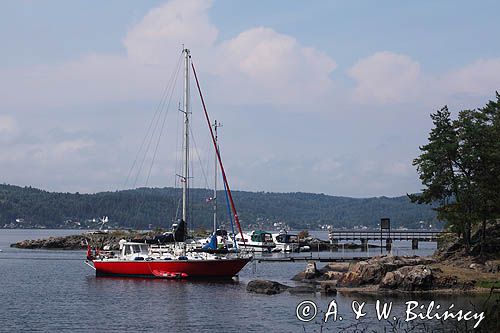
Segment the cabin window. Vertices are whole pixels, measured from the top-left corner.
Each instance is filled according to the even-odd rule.
[[[132,253],[131,251],[131,247],[129,246],[125,246],[125,255],[128,255]]]
[[[220,230],[216,230],[216,235],[219,236],[227,236],[227,232],[226,230],[222,230],[218,229]]]
[[[133,251],[133,253],[141,253],[141,249],[139,245],[132,245]]]

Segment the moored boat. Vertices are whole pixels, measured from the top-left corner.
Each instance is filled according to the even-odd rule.
[[[237,274],[251,259],[250,257],[224,257],[206,253],[184,252],[178,247],[176,252],[170,250],[163,252],[154,251],[150,245],[144,243],[128,242],[122,242],[120,245],[120,253],[117,255],[108,255],[104,253],[99,253],[97,257],[90,258],[96,271],[96,276],[119,276],[138,277],[161,278],[230,278]]]
[[[286,232],[282,232],[273,234],[272,233],[273,239],[276,245],[276,248],[281,250],[284,252],[299,252],[310,251],[310,246],[300,243],[298,235],[294,234],[290,234]]]
[[[248,234],[238,235],[236,237],[237,244],[241,247],[243,247],[251,251],[258,252],[278,252],[282,249],[277,249],[275,244],[271,233],[261,230],[254,230]]]
[[[189,161],[190,108],[189,77],[192,69],[202,104],[204,113],[210,132],[228,201],[229,210],[241,235],[243,234],[220,154],[218,145],[212,127],[189,50],[184,48],[184,107],[182,112],[184,116],[183,151],[183,173],[179,176],[183,185],[182,192],[182,217],[174,233],[165,236],[164,238],[173,238],[173,242],[165,244],[150,244],[120,240],[120,251],[117,255],[111,251],[101,251],[88,247],[86,263],[96,270],[96,276],[119,276],[165,278],[230,278],[238,274],[241,269],[253,258],[244,254],[232,254],[225,256],[216,254],[196,252],[197,244],[194,240],[188,239],[186,225],[189,221],[188,210],[188,193],[190,180]]]

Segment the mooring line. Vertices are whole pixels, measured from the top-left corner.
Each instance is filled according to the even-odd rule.
[[[32,258],[34,257],[0,257],[0,260],[39,260],[48,261],[52,260],[67,261],[79,261],[84,260],[81,258],[56,258],[42,257],[38,257]]]

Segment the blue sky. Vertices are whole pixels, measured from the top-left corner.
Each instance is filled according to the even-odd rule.
[[[391,196],[417,191],[421,186],[411,161],[418,153],[418,146],[424,144],[430,127],[429,113],[447,103],[453,111],[482,106],[500,89],[500,44],[496,42],[500,31],[497,15],[500,8],[499,2],[433,1],[408,2],[392,1],[186,1],[3,1],[0,13],[0,39],[3,45],[0,57],[0,160],[3,182],[36,186],[52,190],[90,192],[130,187],[125,180],[166,81],[174,66],[182,42],[191,48],[213,116],[224,123],[221,133],[221,143],[231,182],[236,189],[262,191],[301,191],[360,197],[386,195]],[[169,112],[166,129],[148,186],[173,186],[175,181],[177,114],[175,108]],[[201,133],[197,139],[201,164],[207,166],[212,158],[204,125],[195,106],[193,110],[193,131]],[[204,186],[212,180],[205,180],[201,168],[195,169],[194,186]],[[142,174],[137,186],[145,184]]]

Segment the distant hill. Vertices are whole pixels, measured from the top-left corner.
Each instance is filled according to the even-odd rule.
[[[109,216],[110,225],[135,228],[169,228],[180,209],[181,190],[173,188],[147,188],[90,194],[50,192],[30,187],[22,187],[0,184],[0,227],[45,227],[50,228],[85,227],[95,227],[96,223],[91,220],[103,216]],[[386,197],[368,198],[363,199],[297,192],[293,193],[281,193],[234,191],[233,195],[243,227],[248,229],[262,223],[264,227],[276,222],[282,222],[293,228],[299,229],[308,228],[314,229],[321,225],[332,225],[336,228],[363,225],[375,228],[381,217],[390,217],[393,227],[404,226],[408,228],[420,228],[419,220],[435,226],[437,222],[435,213],[430,206],[412,204],[406,196],[391,198]],[[212,224],[212,213],[211,206],[206,199],[212,196],[212,191],[204,189],[191,189],[190,194],[191,207],[190,214],[193,228],[205,227],[209,228]],[[228,221],[224,192],[219,192],[219,220]]]

